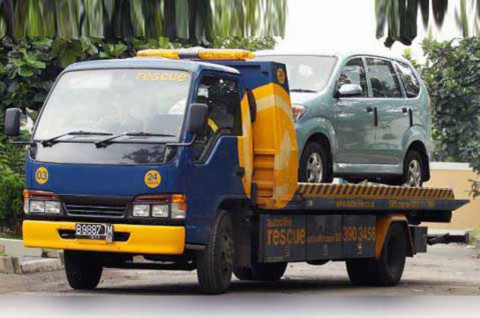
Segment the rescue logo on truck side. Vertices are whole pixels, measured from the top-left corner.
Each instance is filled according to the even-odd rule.
[[[43,184],[47,183],[49,176],[48,170],[44,167],[40,167],[36,170],[35,175],[35,179],[38,184]]]
[[[159,172],[155,170],[150,170],[145,174],[144,181],[147,187],[151,188],[155,188],[159,186],[161,182],[161,176]]]

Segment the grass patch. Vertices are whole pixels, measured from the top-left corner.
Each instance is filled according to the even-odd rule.
[[[17,235],[9,233],[0,232],[0,238],[11,239],[21,239],[23,238],[19,235]]]
[[[0,256],[6,256],[8,255],[2,252],[0,252]]]
[[[42,253],[45,253],[58,251],[57,249],[43,248],[42,249]]]
[[[478,241],[480,241],[480,229],[474,229],[476,230],[469,231],[469,239],[470,243],[474,243]]]

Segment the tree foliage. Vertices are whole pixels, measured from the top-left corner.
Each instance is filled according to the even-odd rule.
[[[117,0],[2,0],[0,4],[0,38],[6,35],[17,40],[39,37],[61,38],[66,40],[79,39],[83,37],[122,40],[133,38],[143,38],[147,39],[165,37],[171,40],[196,45],[211,45],[215,36],[221,37],[280,36],[284,35],[286,10],[286,0]]]
[[[376,34],[377,38],[381,38],[385,36],[385,31],[387,28],[387,37],[385,41],[385,46],[391,47],[396,40],[406,45],[410,45],[417,35],[417,21],[420,18],[425,29],[429,26],[430,20],[434,21],[435,25],[441,28],[447,15],[447,10],[455,10],[454,15],[455,22],[465,38],[474,35],[480,35],[480,0],[439,0],[375,0],[376,26]],[[418,15],[420,11],[420,17]]]
[[[433,137],[435,141],[435,160],[448,161],[469,162],[476,173],[480,173],[480,121],[480,38],[473,37],[460,40],[441,42],[428,39],[423,42],[423,49],[426,56],[426,63],[421,69],[422,76],[428,87],[433,107]],[[480,185],[478,181],[472,181],[472,194],[477,197],[480,193]]]

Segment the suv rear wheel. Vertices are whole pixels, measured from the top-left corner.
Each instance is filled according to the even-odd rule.
[[[320,144],[316,142],[308,142],[305,147],[300,160],[299,174],[299,178],[298,178],[300,182],[315,183],[329,183],[333,180],[332,175],[331,169],[329,163],[329,158],[328,151]]]

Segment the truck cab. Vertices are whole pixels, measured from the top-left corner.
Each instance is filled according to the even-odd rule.
[[[126,260],[134,253],[157,259],[178,255],[187,264],[192,262],[194,251],[202,250],[208,241],[211,226],[219,211],[246,208],[254,202],[268,208],[278,208],[286,205],[296,191],[297,150],[285,66],[271,62],[244,62],[245,51],[238,50],[228,51],[203,50],[199,52],[187,52],[189,59],[171,58],[169,50],[147,50],[130,59],[84,62],[71,65],[60,74],[40,113],[28,146],[23,231],[25,245],[102,253],[121,253]],[[8,109],[6,116],[6,131],[11,137],[18,134],[19,109]],[[253,169],[255,160],[259,169]]]

